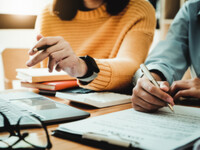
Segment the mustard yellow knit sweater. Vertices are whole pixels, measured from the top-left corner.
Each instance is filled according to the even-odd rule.
[[[50,5],[47,6],[37,20],[36,29],[44,36],[62,36],[65,40],[69,42],[75,53],[79,56],[89,55],[95,59],[100,70],[97,78],[87,85],[82,85],[79,83],[81,87],[99,91],[104,90],[113,90],[117,91],[127,87],[131,84],[132,76],[146,57],[153,38],[155,26],[155,13],[153,8],[150,3],[145,0],[131,0],[126,8],[116,16],[112,16],[107,13],[104,5],[94,10],[88,11],[78,11],[74,19],[69,21],[63,21],[51,13],[50,9],[51,9]],[[46,65],[42,66],[46,68]]]

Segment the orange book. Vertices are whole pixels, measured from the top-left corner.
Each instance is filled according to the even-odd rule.
[[[69,88],[78,87],[77,81],[75,80],[67,80],[65,81],[53,81],[47,82],[35,83],[23,82],[22,80],[21,85],[22,87],[35,88],[39,89],[50,90],[55,91],[64,89]]]

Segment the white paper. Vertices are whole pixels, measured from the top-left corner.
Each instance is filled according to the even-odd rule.
[[[175,112],[176,113],[172,113],[167,107],[162,109],[156,113],[144,113],[138,112],[133,109],[130,109],[96,117],[90,118],[83,120],[70,123],[63,124],[59,126],[59,130],[73,131],[82,134],[90,132],[99,134],[104,135],[111,136],[109,137],[115,136],[123,140],[132,142],[132,144],[139,143],[139,145],[134,145],[144,149],[157,150],[169,150],[177,148],[186,144],[192,141],[200,136],[200,109],[196,108],[180,106],[174,106]]]

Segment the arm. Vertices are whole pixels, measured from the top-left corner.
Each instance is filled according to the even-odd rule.
[[[176,16],[173,23],[172,24],[167,35],[166,40],[163,41],[158,44],[154,50],[150,54],[145,63],[147,66],[149,70],[156,69],[163,73],[165,77],[171,85],[174,80],[178,80],[181,79],[184,73],[190,64],[190,60],[187,56],[189,55],[188,48],[188,30],[189,18],[187,10],[187,4],[181,8],[181,9]]]
[[[168,33],[166,40],[160,42],[148,57],[146,61],[147,66],[149,70],[157,70],[162,73],[167,80],[171,83],[175,80],[180,79],[187,68],[189,64],[189,60],[187,58],[188,54],[188,22],[189,18],[187,12],[187,5],[185,5],[179,12],[175,18],[173,23]],[[157,88],[150,83],[144,76],[138,80],[136,85],[133,90],[132,100],[134,109],[139,111],[150,112],[154,111],[166,105],[160,101],[169,102],[172,106],[174,105],[173,98],[168,94],[166,93],[170,91],[169,84],[166,82],[161,82],[160,87],[161,88]],[[161,80],[161,76],[155,73],[152,73],[156,80]]]

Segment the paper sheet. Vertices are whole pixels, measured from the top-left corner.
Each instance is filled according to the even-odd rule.
[[[106,135],[111,137],[116,136],[123,140],[133,142],[131,144],[140,143],[134,146],[146,149],[158,150],[162,149],[163,150],[168,150],[177,148],[190,142],[199,137],[200,137],[200,109],[196,108],[180,106],[174,106],[175,113],[170,112],[169,108],[162,108],[159,112],[155,113],[144,113],[138,112],[133,109],[130,109],[109,114],[101,116],[90,118],[83,120],[75,122],[60,125],[59,129],[63,130],[74,131],[78,133],[83,134],[89,132]]]

